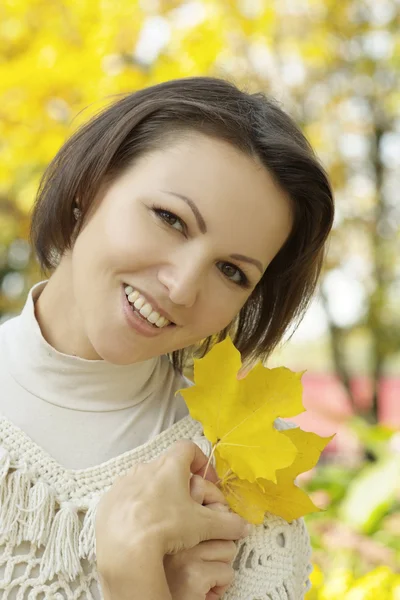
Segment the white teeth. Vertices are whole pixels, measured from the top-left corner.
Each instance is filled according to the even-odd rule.
[[[158,313],[155,311],[153,311],[147,318],[147,320],[153,324],[155,324],[160,317],[159,313]]]
[[[133,289],[131,286],[125,286],[125,292],[129,301],[147,321],[159,328],[166,327],[164,326],[169,325],[170,321],[161,315],[156,311],[152,307],[138,291]]]
[[[140,297],[134,302],[134,307],[140,311],[140,309],[144,306],[145,302],[144,298]]]
[[[140,310],[139,313],[147,319],[149,316],[153,311],[153,310],[150,304],[146,303]]]
[[[160,316],[158,320],[155,323],[156,326],[160,328],[163,327],[166,322],[166,319],[162,316]]]
[[[138,299],[140,295],[138,291],[132,291],[128,296],[128,298],[129,302],[133,303]]]

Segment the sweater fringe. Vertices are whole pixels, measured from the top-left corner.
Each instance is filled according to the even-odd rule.
[[[70,502],[58,501],[54,489],[42,481],[34,482],[34,475],[25,464],[17,464],[12,461],[10,455],[5,449],[0,447],[0,537],[16,547],[24,541],[33,543],[39,547],[43,546],[44,550],[40,565],[40,578],[42,582],[50,581],[55,575],[62,575],[67,581],[72,581],[83,572],[81,559],[95,561],[95,525],[96,511],[99,499],[94,499],[87,509]],[[79,512],[85,512],[82,525],[79,516]]]
[[[95,561],[96,555],[95,525],[96,513],[99,500],[97,497],[91,504],[85,516],[82,529],[79,538],[79,554],[80,558],[89,560],[90,561]]]
[[[44,483],[39,481],[29,490],[29,499],[26,519],[25,524],[24,539],[40,546],[45,546],[49,538],[52,523],[54,518],[56,507],[56,503],[54,491],[51,487]]]
[[[3,479],[0,490],[0,531],[1,535],[7,535],[8,540],[14,545],[18,545],[23,541],[25,525],[24,524],[24,516],[23,512],[28,506],[29,496],[29,492],[31,484],[31,474],[22,468],[19,468],[13,471]]]
[[[70,502],[64,502],[55,516],[52,524],[49,538],[41,561],[40,572],[42,580],[50,580],[57,574],[63,574],[72,582],[82,570],[79,558],[79,539],[80,525],[77,507]]]

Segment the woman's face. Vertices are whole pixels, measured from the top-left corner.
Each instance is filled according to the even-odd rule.
[[[220,331],[236,316],[289,234],[292,222],[290,201],[262,166],[226,142],[193,133],[141,158],[98,197],[98,206],[78,236],[71,252],[65,255],[43,292],[53,299],[52,320],[45,329],[61,351],[90,359],[104,359],[117,364],[130,364],[186,347]],[[137,296],[150,306],[159,325],[164,323],[157,316],[165,312],[174,324],[161,327],[148,323],[129,305],[124,289],[127,285],[137,291]]]

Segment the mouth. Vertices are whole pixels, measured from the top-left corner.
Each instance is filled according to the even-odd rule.
[[[129,316],[133,315],[148,328],[156,332],[165,329],[169,329],[172,327],[176,327],[176,324],[160,313],[138,290],[134,290],[129,284],[124,283],[122,286],[128,312]]]

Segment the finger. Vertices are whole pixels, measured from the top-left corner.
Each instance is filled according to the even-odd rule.
[[[229,565],[223,562],[208,562],[203,564],[203,577],[210,589],[218,588],[230,585],[234,578],[234,572],[233,568]]]
[[[217,502],[215,503],[207,504],[207,508],[215,511],[226,512],[230,512],[230,508],[228,504],[226,503],[223,504],[219,502]]]
[[[228,589],[231,586],[228,585],[224,586],[216,586],[210,590],[206,596],[205,600],[219,600]]]
[[[191,473],[203,476],[207,469],[207,475],[206,479],[215,483],[218,481],[218,477],[211,464],[207,467],[209,459],[194,442],[187,440],[179,440],[172,445],[165,453],[165,457],[171,457],[178,461],[187,472],[189,474]]]
[[[223,493],[212,483],[204,479],[198,475],[192,475],[190,482],[190,493],[193,499],[200,504],[208,505],[217,503],[222,504],[226,503]]]
[[[203,537],[201,541],[222,539],[220,540],[238,540],[248,535],[251,528],[249,524],[236,513],[226,512],[222,512],[210,510],[206,507],[198,507],[202,512],[202,516],[206,523],[202,529]]]
[[[213,483],[204,479],[205,485],[205,492],[202,504],[206,506],[213,505],[213,504],[228,505],[224,495],[220,489]]]
[[[196,474],[200,475],[204,478],[214,483],[218,483],[219,478],[215,469],[209,459],[206,465],[202,467],[199,471],[196,471]]]
[[[231,563],[234,559],[237,553],[237,547],[234,541],[216,540],[210,540],[208,541],[202,542],[198,545],[196,554],[204,561],[217,561],[227,563]]]
[[[205,493],[205,480],[201,477],[197,475],[192,475],[190,482],[190,494],[193,500],[199,504],[203,504],[203,501]]]

